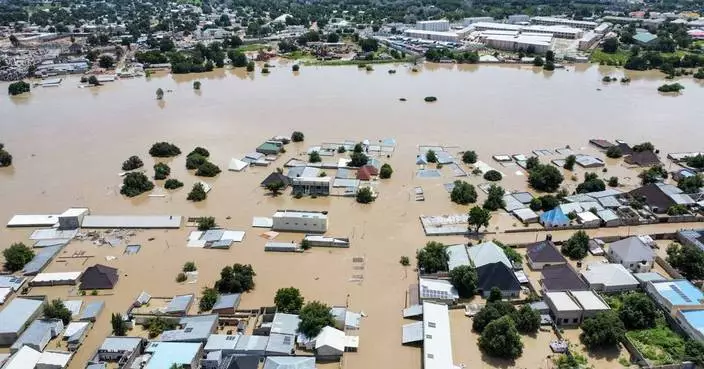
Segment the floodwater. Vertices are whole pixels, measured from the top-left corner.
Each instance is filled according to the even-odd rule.
[[[78,271],[98,262],[119,268],[121,277],[117,287],[98,296],[76,297],[76,291],[67,287],[34,288],[30,293],[64,298],[103,299],[108,305],[69,367],[80,369],[110,330],[109,313],[124,312],[142,289],[157,297],[200,292],[203,287],[212,285],[224,265],[250,262],[257,273],[255,290],[242,298],[243,309],[272,304],[275,291],[281,287],[298,286],[307,300],[320,300],[331,305],[344,305],[366,314],[359,331],[347,333],[360,336],[359,352],[346,354],[342,364],[346,368],[420,368],[420,350],[401,346],[401,310],[405,304],[407,286],[417,277],[411,268],[400,267],[399,257],[413,255],[426,241],[417,216],[465,212],[467,208],[451,204],[442,184],[454,180],[445,169],[443,179],[416,179],[414,161],[419,144],[439,144],[478,151],[481,160],[497,167],[490,155],[528,153],[533,149],[571,146],[575,151],[596,152],[587,145],[588,138],[623,139],[633,143],[651,139],[663,152],[701,150],[701,118],[704,114],[704,88],[690,79],[680,81],[687,89],[679,96],[663,96],[655,90],[665,81],[656,73],[629,74],[633,81],[627,85],[601,83],[605,74],[621,77],[622,72],[601,67],[578,66],[549,73],[528,67],[426,65],[416,74],[406,66],[377,65],[372,73],[351,67],[304,67],[295,75],[284,62],[265,75],[230,70],[187,76],[156,75],[148,79],[121,80],[98,88],[77,89],[78,79],[70,76],[59,88],[37,88],[28,96],[0,98],[0,140],[14,156],[14,167],[0,169],[0,222],[4,222],[14,214],[59,213],[71,206],[88,206],[94,214],[171,214],[187,216],[215,216],[220,227],[248,231],[245,240],[228,250],[205,250],[184,247],[189,229],[134,232],[129,241],[143,245],[138,255],[123,255],[124,247],[97,247],[88,242],[72,242],[45,271]],[[331,140],[396,138],[398,150],[387,160],[394,169],[393,179],[379,183],[380,198],[373,204],[362,206],[347,198],[294,199],[287,195],[271,198],[258,185],[274,168],[255,168],[239,173],[225,171],[230,158],[242,156],[273,135],[289,135],[294,129],[305,132],[306,144],[288,144],[286,156],[274,164],[281,167],[286,159],[300,155],[311,145]],[[302,254],[263,253],[262,229],[250,228],[252,216],[267,216],[280,209],[329,210],[329,235],[351,237],[351,248],[341,250],[315,249]],[[152,143],[163,140],[176,143],[184,154],[166,161],[185,187],[164,197],[128,199],[119,195],[121,163],[131,155],[140,155],[151,175],[154,162],[147,154]],[[197,178],[185,170],[185,155],[197,145],[211,151],[211,160],[225,170],[218,177],[204,180],[214,186],[206,201],[193,204],[185,196]],[[185,261],[196,261],[200,275],[195,283],[178,284],[173,280]],[[0,229],[0,248],[18,241],[27,242],[31,229]],[[509,189],[524,189],[525,176],[516,175],[517,168],[501,168],[507,178],[500,184]],[[463,343],[455,341],[455,361],[474,367],[482,358],[458,352]],[[497,213],[492,221],[492,230],[512,228],[515,221]],[[618,162],[609,162],[609,174],[636,177]],[[496,238],[513,241],[532,240],[536,234],[500,235]],[[426,202],[412,200],[413,186],[424,186]],[[524,355],[544,356],[545,346],[537,350],[525,350]],[[167,91],[163,102],[154,99],[157,87]],[[283,234],[276,241],[298,240],[301,235]],[[193,80],[202,81],[202,91],[192,90]],[[437,96],[436,103],[424,103],[424,96]],[[441,238],[441,242],[462,241],[462,237]],[[154,193],[167,193],[158,182]],[[82,251],[85,258],[70,258]],[[362,282],[349,281],[360,274]],[[627,232],[623,229],[597,232]],[[362,256],[365,263],[352,262]],[[452,332],[456,341],[463,335]],[[468,336],[466,345],[475,345]]]

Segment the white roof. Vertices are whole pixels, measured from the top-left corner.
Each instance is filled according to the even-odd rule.
[[[88,208],[69,208],[61,214],[59,215],[62,217],[80,216],[90,211],[89,210]]]
[[[40,352],[35,350],[30,347],[25,345],[20,348],[15,354],[10,357],[3,369],[34,369],[41,355]]]
[[[273,225],[273,219],[269,217],[253,217],[252,226],[252,227],[267,228],[271,228]]]
[[[73,354],[69,352],[51,351],[45,351],[40,354],[39,360],[37,362],[37,366],[43,365],[40,367],[49,366],[53,366],[63,368],[67,366]]]
[[[586,310],[608,310],[610,309],[608,305],[592,291],[573,291],[569,292],[574,296],[575,300]]]
[[[241,242],[245,236],[245,232],[243,231],[239,231],[225,230],[222,235],[221,240],[232,240],[235,242]]]
[[[273,217],[288,217],[305,218],[309,218],[326,219],[327,215],[320,212],[310,212],[291,210],[280,210],[275,213]]]
[[[345,343],[345,333],[335,328],[329,326],[325,326],[321,331],[315,340],[315,348],[317,349],[323,346],[328,346],[340,351],[344,353]]]
[[[459,297],[457,290],[449,281],[425,278],[419,278],[419,294],[421,299],[431,299],[454,300],[458,299]]]
[[[559,311],[581,311],[582,309],[569,295],[567,292],[560,291],[558,292],[547,292],[545,295],[546,299],[550,300],[555,307]]]
[[[606,286],[628,286],[630,285],[637,286],[638,282],[634,276],[621,264],[612,264],[594,263],[587,266],[587,269],[582,274],[589,284],[603,284]]]
[[[240,171],[247,167],[249,164],[245,162],[235,158],[232,158],[228,167],[228,170],[235,171]]]
[[[55,225],[58,221],[58,215],[14,215],[7,224],[8,227],[37,226],[51,226]]]
[[[34,283],[48,282],[57,281],[66,281],[77,280],[83,272],[56,272],[54,273],[40,273],[36,275],[32,281]]]
[[[77,229],[71,230],[60,230],[51,228],[49,229],[39,229],[34,231],[30,236],[30,240],[37,240],[60,239],[71,239],[77,235],[78,231]]]
[[[589,211],[585,211],[587,212],[582,212],[577,214],[578,218],[579,218],[580,222],[586,222],[599,221],[600,219],[598,216],[593,213]]]
[[[80,331],[90,324],[88,323],[90,322],[70,322],[66,327],[64,333],[63,333],[65,337],[69,337]]]
[[[65,307],[75,316],[79,314],[81,309],[82,304],[82,300],[65,300],[67,301],[63,301]]]
[[[424,337],[423,342],[424,345],[423,356],[424,369],[451,369],[454,367],[453,362],[450,325],[447,305],[424,302],[423,307],[424,314],[423,317]]]
[[[180,228],[182,216],[158,215],[154,216],[144,215],[118,215],[114,216],[94,215],[85,215],[81,226],[84,228]]]
[[[445,248],[449,258],[448,261],[448,269],[451,270],[459,266],[466,265],[470,265],[470,262],[466,246],[463,244],[456,245],[452,245]]]
[[[13,291],[11,288],[7,287],[2,287],[4,288],[0,288],[0,304],[4,304],[7,298]]]
[[[476,268],[478,268],[484,265],[497,262],[501,262],[510,268],[512,268],[512,264],[501,248],[493,242],[489,241],[468,248],[468,251],[470,259]]]

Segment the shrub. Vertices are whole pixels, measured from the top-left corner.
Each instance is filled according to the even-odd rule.
[[[16,82],[10,83],[8,87],[8,91],[9,95],[13,96],[28,92],[30,92],[30,84],[26,82],[22,81],[18,81]]]
[[[462,159],[463,163],[468,164],[472,164],[476,163],[477,159],[477,155],[475,151],[465,151],[463,154]]]
[[[580,230],[575,233],[562,245],[561,249],[562,253],[572,259],[580,260],[587,256],[588,249],[589,237],[584,231]]]
[[[233,267],[227,266],[223,268],[220,274],[220,279],[215,284],[215,288],[221,293],[239,293],[251,291],[254,287],[254,277],[256,274],[251,265],[247,264],[247,265],[237,263],[232,266]]]
[[[428,150],[426,153],[426,161],[429,163],[437,163],[438,159],[436,154],[434,150]]]
[[[208,161],[207,161],[200,166],[199,166],[195,174],[197,176],[209,177],[213,177],[217,175],[221,172],[220,168],[216,165]]]
[[[301,67],[297,64],[294,64],[292,67],[292,71],[294,72],[298,72],[300,68]]]
[[[322,160],[318,152],[316,151],[312,151],[309,155],[309,160],[307,160],[311,163],[318,163],[322,161]]]
[[[166,177],[170,175],[170,167],[166,164],[162,163],[158,163],[154,165],[155,176],[154,177],[155,180],[161,180],[166,179]]]
[[[121,194],[130,197],[134,197],[139,195],[145,192],[150,191],[154,188],[154,184],[142,173],[135,172],[131,172],[126,175],[123,180],[123,185],[120,191]]]
[[[197,147],[193,149],[187,156],[188,157],[195,155],[197,155],[201,156],[205,158],[208,158],[210,155],[209,151],[205,148],[201,147]]]
[[[488,181],[499,181],[503,178],[502,177],[501,173],[495,170],[489,170],[484,174],[483,178]]]
[[[217,225],[214,217],[202,217],[197,220],[198,231],[206,231],[217,227]]]
[[[399,261],[399,263],[403,266],[408,266],[410,265],[410,261],[409,257],[405,256],[402,256]]]
[[[192,189],[189,193],[187,197],[187,200],[197,202],[205,200],[207,198],[207,194],[205,190],[203,185],[199,182],[194,184]]]
[[[373,195],[372,190],[368,187],[363,187],[358,190],[356,196],[356,200],[358,203],[367,204],[373,202],[375,199]]]
[[[565,162],[563,166],[564,169],[572,171],[576,162],[576,156],[574,155],[569,155],[565,160]]]
[[[528,179],[529,183],[534,189],[547,192],[553,192],[557,190],[564,179],[564,178],[557,168],[549,165],[537,164],[529,171],[529,177]]]
[[[677,93],[685,88],[684,86],[678,83],[674,83],[670,84],[664,84],[660,86],[657,90],[660,92],[665,93],[670,93],[674,92]]]
[[[144,165],[142,161],[139,157],[135,156],[130,156],[127,160],[123,162],[122,166],[122,170],[127,171],[133,170],[141,167]]]
[[[1,148],[0,149],[0,167],[6,167],[11,165],[12,163],[12,159],[13,159],[12,155],[5,150]]]
[[[178,273],[176,278],[176,282],[181,283],[186,281],[187,279],[187,277],[185,273],[181,272],[179,273]]]
[[[200,90],[201,86],[201,82],[199,81],[194,81],[193,84],[193,89],[196,90]]]
[[[608,148],[606,152],[606,156],[610,158],[619,158],[623,156],[622,150],[617,146],[612,146]]]
[[[253,72],[255,69],[255,63],[253,61],[249,61],[246,66],[246,71],[249,72]]]
[[[262,67],[261,73],[264,74],[269,74],[270,72],[268,68],[264,67],[263,69]]]
[[[172,157],[181,154],[181,150],[173,144],[166,142],[160,142],[153,144],[148,153],[153,157]]]
[[[206,286],[203,290],[201,299],[199,303],[199,310],[202,312],[211,310],[217,301],[218,295],[217,291],[213,288],[207,288]]]
[[[337,153],[340,153],[341,154],[346,152],[346,150],[344,146],[339,146],[337,149]]]
[[[198,169],[199,167],[207,162],[207,157],[203,156],[199,154],[193,154],[193,153],[186,157],[186,168],[190,170]]]
[[[164,188],[167,189],[171,190],[183,187],[184,184],[178,180],[176,179],[167,179],[164,184]]]
[[[5,259],[5,268],[11,272],[15,272],[21,270],[29,262],[34,258],[35,254],[33,250],[22,243],[14,243],[8,248],[3,251],[3,255]]]
[[[424,98],[424,101],[427,102],[433,102],[437,101],[437,98],[434,96],[428,96]]]
[[[392,167],[387,163],[386,163],[382,165],[380,169],[379,176],[382,179],[386,179],[391,178],[393,171]]]
[[[306,250],[308,250],[313,247],[312,246],[310,241],[306,239],[303,239],[300,244],[301,249]]]
[[[458,180],[454,182],[454,187],[451,193],[451,201],[461,205],[465,205],[476,202],[477,198],[477,193],[474,186],[464,181]]]
[[[613,176],[609,178],[608,182],[608,186],[611,187],[618,187],[619,185],[618,177],[614,176]]]
[[[294,131],[291,136],[291,141],[294,142],[303,142],[304,140],[304,135],[302,132],[298,131]]]

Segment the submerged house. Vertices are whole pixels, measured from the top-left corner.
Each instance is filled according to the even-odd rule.
[[[80,282],[80,289],[83,290],[112,289],[116,284],[119,278],[118,269],[99,264],[87,268],[81,277]]]
[[[330,195],[332,184],[332,178],[328,177],[297,177],[291,179],[292,193],[296,195],[326,196]]]
[[[504,297],[517,297],[520,292],[520,284],[513,270],[513,266],[501,247],[492,242],[486,242],[475,246],[469,247],[467,251],[471,262],[477,270],[478,277],[477,292],[485,297],[489,295],[493,286],[500,289]]]
[[[552,241],[552,235],[547,235],[545,240],[534,243],[527,246],[526,256],[529,266],[534,270],[540,270],[547,266],[553,265],[566,264],[567,261]]]
[[[539,222],[546,228],[556,228],[565,227],[570,224],[570,220],[559,206],[555,208],[540,215]]]
[[[626,268],[634,272],[646,272],[651,271],[655,257],[655,254],[650,246],[646,245],[638,236],[633,236],[609,244],[607,256],[612,262],[621,264]]]
[[[273,172],[262,181],[260,185],[263,187],[266,187],[271,184],[276,183],[278,182],[283,183],[283,188],[285,189],[290,183],[290,178],[287,176],[281,173],[277,172]]]

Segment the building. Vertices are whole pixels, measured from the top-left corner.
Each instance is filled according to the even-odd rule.
[[[493,263],[486,264],[476,269],[478,277],[477,289],[477,293],[485,297],[489,296],[493,288],[498,288],[501,292],[503,297],[508,298],[515,298],[519,297],[521,289],[521,285],[512,269],[501,262],[495,262]]]
[[[589,288],[583,280],[582,280],[574,269],[569,263],[547,266],[546,266],[541,270],[542,278],[540,281],[543,290],[548,291],[586,290]]]
[[[445,280],[426,278],[421,277],[419,280],[419,299],[422,301],[431,301],[448,304],[454,304],[459,298],[457,290],[449,281]]]
[[[513,24],[523,23],[527,23],[530,21],[530,17],[528,15],[522,14],[513,14],[515,15],[510,15],[507,17],[508,23]]]
[[[609,244],[607,255],[612,262],[621,264],[628,269],[634,272],[647,272],[651,270],[655,259],[655,255],[650,246],[646,245],[639,237],[633,236]]]
[[[570,220],[563,212],[559,206],[549,211],[543,212],[540,217],[540,222],[544,227],[549,229],[565,227],[570,224]]]
[[[310,233],[324,233],[327,231],[328,223],[328,219],[327,212],[306,211],[288,210],[278,210],[273,216],[273,223],[272,230],[277,231],[307,232]]]
[[[241,299],[241,294],[219,294],[216,301],[211,310],[212,313],[222,315],[230,315],[234,314],[238,307]]]
[[[63,213],[59,215],[59,229],[63,230],[74,229],[78,229],[81,225],[84,216],[90,214],[90,210],[87,208],[69,208]]]
[[[75,351],[79,348],[86,336],[89,330],[93,325],[89,322],[70,322],[66,327],[65,331],[64,331],[62,340],[67,342],[67,346],[69,351]]]
[[[688,245],[696,247],[704,251],[704,228],[699,230],[686,230],[678,231],[676,236],[678,241],[684,245]]]
[[[271,325],[270,333],[279,334],[289,335],[293,336],[297,333],[300,320],[299,316],[297,314],[275,313]]]
[[[449,31],[450,25],[449,20],[444,19],[440,20],[434,20],[420,21],[416,22],[416,27],[418,30],[429,31],[441,32],[445,32]]]
[[[263,187],[266,187],[274,183],[278,183],[279,182],[283,184],[283,189],[285,189],[290,183],[290,178],[287,176],[281,173],[277,172],[273,172],[262,181],[260,185]]]
[[[349,238],[337,237],[331,237],[319,235],[305,235],[304,238],[312,247],[329,247],[344,248],[348,248],[350,244]]]
[[[173,297],[164,309],[164,313],[169,315],[182,316],[188,313],[188,311],[194,300],[194,294],[187,294],[185,295],[178,295]]]
[[[588,318],[593,317],[600,312],[610,310],[610,308],[606,302],[593,291],[569,291],[570,296],[577,302],[582,309],[582,320]]]
[[[332,186],[332,177],[297,177],[291,179],[292,193],[294,195],[329,196]]]
[[[141,354],[145,340],[140,337],[123,337],[111,336],[106,338],[96,352],[90,362],[117,362],[119,367],[124,367],[129,368],[135,358]]]
[[[655,43],[656,42],[658,37],[655,35],[651,33],[647,32],[637,32],[633,37],[635,43],[641,46],[648,46]]]
[[[55,272],[53,273],[40,273],[35,276],[29,283],[30,286],[50,286],[67,285],[71,286],[75,285],[82,273],[80,272]]]
[[[9,358],[5,365],[4,364],[3,369],[62,369],[67,367],[73,355],[72,353],[59,351],[48,351],[40,352],[28,346],[23,346],[16,354]]]
[[[459,244],[457,245],[446,246],[445,250],[448,256],[448,270],[450,271],[457,267],[462,266],[470,266],[470,261],[466,246],[463,244]]]
[[[379,170],[375,167],[371,165],[365,165],[361,167],[360,167],[357,172],[357,178],[361,181],[370,181],[375,178],[379,175]]]
[[[504,252],[502,248],[497,245],[493,242],[489,241],[468,248],[467,250],[471,261],[475,268],[479,268],[487,264],[498,262],[504,263],[507,267],[512,268],[512,264]]]
[[[430,40],[434,41],[451,42],[458,43],[460,38],[456,32],[448,32],[434,31],[424,30],[408,29],[404,31],[404,36],[414,38]]]
[[[86,321],[95,322],[98,317],[102,311],[105,305],[104,301],[92,301],[87,303],[84,309],[79,318],[80,321]]]
[[[269,356],[264,363],[263,369],[315,369],[315,365],[316,361],[314,357],[299,357],[273,356]]]
[[[265,355],[267,343],[269,338],[265,336],[240,335],[235,348],[235,354],[248,355],[253,356],[264,357]]]
[[[265,353],[267,356],[274,355],[291,355],[295,354],[295,335],[271,333],[265,349]]]
[[[463,26],[467,27],[468,26],[475,23],[480,22],[494,22],[494,18],[486,16],[487,17],[472,17],[464,18],[463,21]]]
[[[581,322],[583,309],[577,302],[572,299],[568,292],[564,291],[559,291],[555,292],[549,292],[545,293],[545,301],[550,309],[551,316],[557,325],[577,325]]]
[[[556,26],[564,26],[589,30],[595,29],[597,26],[597,22],[574,20],[565,18],[547,17],[542,17],[538,16],[531,19],[531,23],[538,25]]]
[[[531,269],[536,270],[542,270],[544,267],[554,265],[566,264],[568,262],[556,247],[552,241],[551,235],[547,235],[545,240],[528,245],[526,251],[526,258]]]
[[[13,299],[0,313],[0,346],[8,346],[14,343],[29,324],[34,319],[42,313],[44,300],[39,300],[23,298],[18,298]]]
[[[210,335],[216,330],[218,322],[218,314],[210,314],[208,315],[203,315],[189,316],[181,318],[179,322],[179,329],[164,331],[161,335],[161,341],[168,342],[200,342],[205,343]]]
[[[700,309],[696,310],[679,310],[675,315],[676,320],[691,339],[699,341],[704,341],[704,309]]]
[[[221,352],[223,356],[229,356],[235,352],[237,343],[240,335],[211,334],[208,338],[206,344],[204,348],[204,352],[208,353],[217,351]]]
[[[316,357],[319,357],[329,359],[341,357],[345,350],[345,345],[346,337],[344,332],[333,327],[325,326],[315,339],[315,349]]]
[[[552,41],[552,35],[489,35],[483,40],[487,45],[498,50],[515,51],[521,51],[534,50],[535,53],[544,53],[551,49]]]
[[[202,355],[202,343],[176,342],[165,342],[153,341],[147,345],[144,351],[151,355],[143,369],[162,369],[169,368],[174,364],[180,367],[193,368],[198,368]]]
[[[113,289],[119,279],[118,269],[99,264],[87,268],[81,277],[80,282],[80,290]]]
[[[282,151],[283,147],[283,143],[279,141],[275,141],[267,141],[262,144],[256,148],[256,152],[265,155],[278,155]]]
[[[590,211],[585,211],[583,212],[577,213],[577,219],[578,223],[582,225],[585,228],[598,228],[601,224],[601,219],[595,214]]]
[[[453,362],[451,332],[449,315],[447,306],[428,302],[423,302],[423,369],[447,369],[455,367]]]
[[[63,322],[59,319],[36,319],[29,326],[19,337],[10,348],[10,352],[14,353],[24,346],[28,346],[40,352],[44,350],[50,340],[60,335],[64,328]]]
[[[223,358],[222,362],[219,368],[234,369],[259,369],[259,357],[253,356],[244,356],[232,355]]]
[[[610,293],[636,290],[640,286],[638,281],[622,264],[612,264],[594,263],[587,266],[586,270],[582,272],[582,276],[587,282],[592,290]]]
[[[704,293],[687,280],[682,279],[678,280],[651,282],[647,282],[645,286],[646,291],[663,309],[672,314],[681,309],[686,310],[700,308],[704,308]]]

